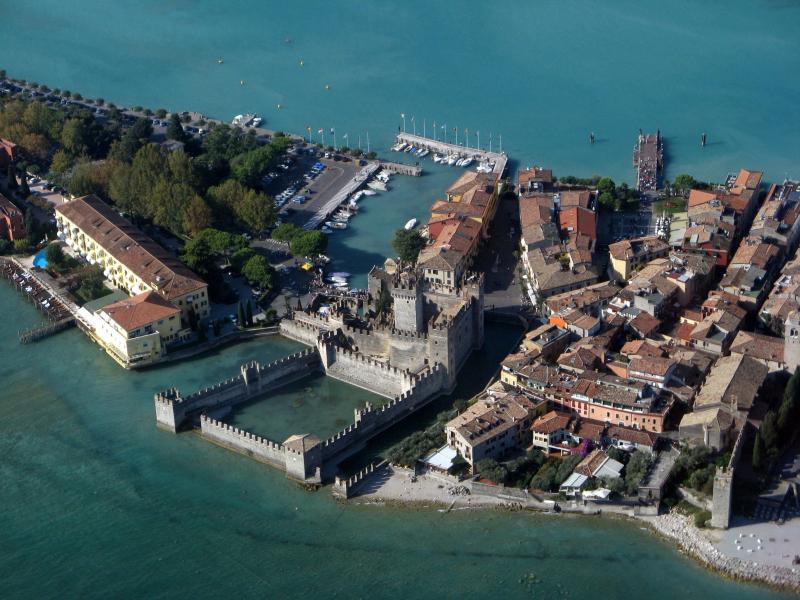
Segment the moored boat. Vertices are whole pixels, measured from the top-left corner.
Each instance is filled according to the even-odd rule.
[[[416,218],[412,218],[405,224],[404,229],[408,231],[413,229],[416,225],[417,224],[417,220]]]

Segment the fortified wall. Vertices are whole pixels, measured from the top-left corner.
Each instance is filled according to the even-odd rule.
[[[714,475],[713,486],[711,527],[726,529],[730,526],[734,480],[737,466],[741,456],[742,450],[750,433],[750,424],[745,421],[734,444],[727,468],[718,468]]]
[[[175,432],[187,425],[188,421],[198,418],[201,413],[218,408],[232,406],[244,402],[264,393],[278,388],[321,369],[319,355],[316,349],[308,349],[265,365],[260,364],[254,361],[241,366],[240,375],[183,397],[175,387],[156,394],[154,398],[157,426]]]

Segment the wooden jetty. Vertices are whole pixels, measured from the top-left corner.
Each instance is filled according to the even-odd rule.
[[[638,138],[633,151],[633,164],[637,171],[637,182],[636,187],[638,191],[644,193],[656,190],[659,186],[663,170],[663,139],[658,130],[656,134],[645,134],[640,131]]]
[[[399,133],[396,138],[398,143],[402,142],[420,148],[424,148],[437,153],[445,155],[457,154],[466,157],[470,157],[478,161],[493,163],[493,168],[492,172],[500,177],[504,174],[508,160],[506,153],[490,152],[477,148],[472,148],[465,146],[448,143],[438,140],[434,140],[426,137],[405,133]]]
[[[61,320],[44,324],[19,332],[18,337],[20,343],[25,344],[38,341],[71,327],[76,325],[75,318],[70,316]]]
[[[32,273],[26,269],[14,259],[2,258],[0,262],[0,275],[7,279],[41,312],[48,318],[47,323],[19,332],[18,338],[21,343],[27,343],[40,340],[75,325],[75,315],[70,306],[48,288]]]

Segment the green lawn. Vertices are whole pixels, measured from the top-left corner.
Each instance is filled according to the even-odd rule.
[[[664,212],[671,215],[678,213],[685,212],[687,208],[687,199],[680,197],[671,197],[659,200],[653,203],[653,213],[660,215]]]

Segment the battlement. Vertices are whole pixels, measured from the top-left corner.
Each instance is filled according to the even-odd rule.
[[[272,450],[282,452],[285,450],[292,451],[285,448],[283,445],[258,435],[233,426],[222,421],[214,419],[204,414],[201,417],[201,429],[205,430],[209,428],[214,428],[220,431],[230,434]]]
[[[382,469],[387,464],[385,460],[377,464],[371,463],[366,467],[362,469],[352,476],[345,479],[336,475],[332,490],[334,495],[344,498],[349,498],[357,486],[376,472]]]
[[[424,332],[418,332],[399,329],[393,327],[384,329],[393,336],[402,338],[417,339],[427,340],[428,334]]]
[[[447,316],[440,314],[431,319],[429,323],[429,328],[435,330],[443,331],[448,329],[455,323],[461,320],[469,310],[470,311],[475,300],[471,298],[463,303],[455,314]]]
[[[369,367],[385,372],[410,378],[413,375],[407,370],[403,370],[386,363],[373,359],[361,353],[337,346],[328,340],[324,342],[328,348],[333,350],[337,359],[342,358],[358,361]]]
[[[182,402],[189,404],[204,397],[242,385],[243,381],[241,376],[227,379],[220,382],[199,390],[183,398]]]
[[[349,333],[363,335],[372,335],[373,331],[370,329],[366,329],[345,324],[342,328],[345,333]]]
[[[180,393],[177,388],[173,387],[162,391],[155,394],[154,398],[156,403],[170,405],[183,402],[183,399],[180,395]]]

